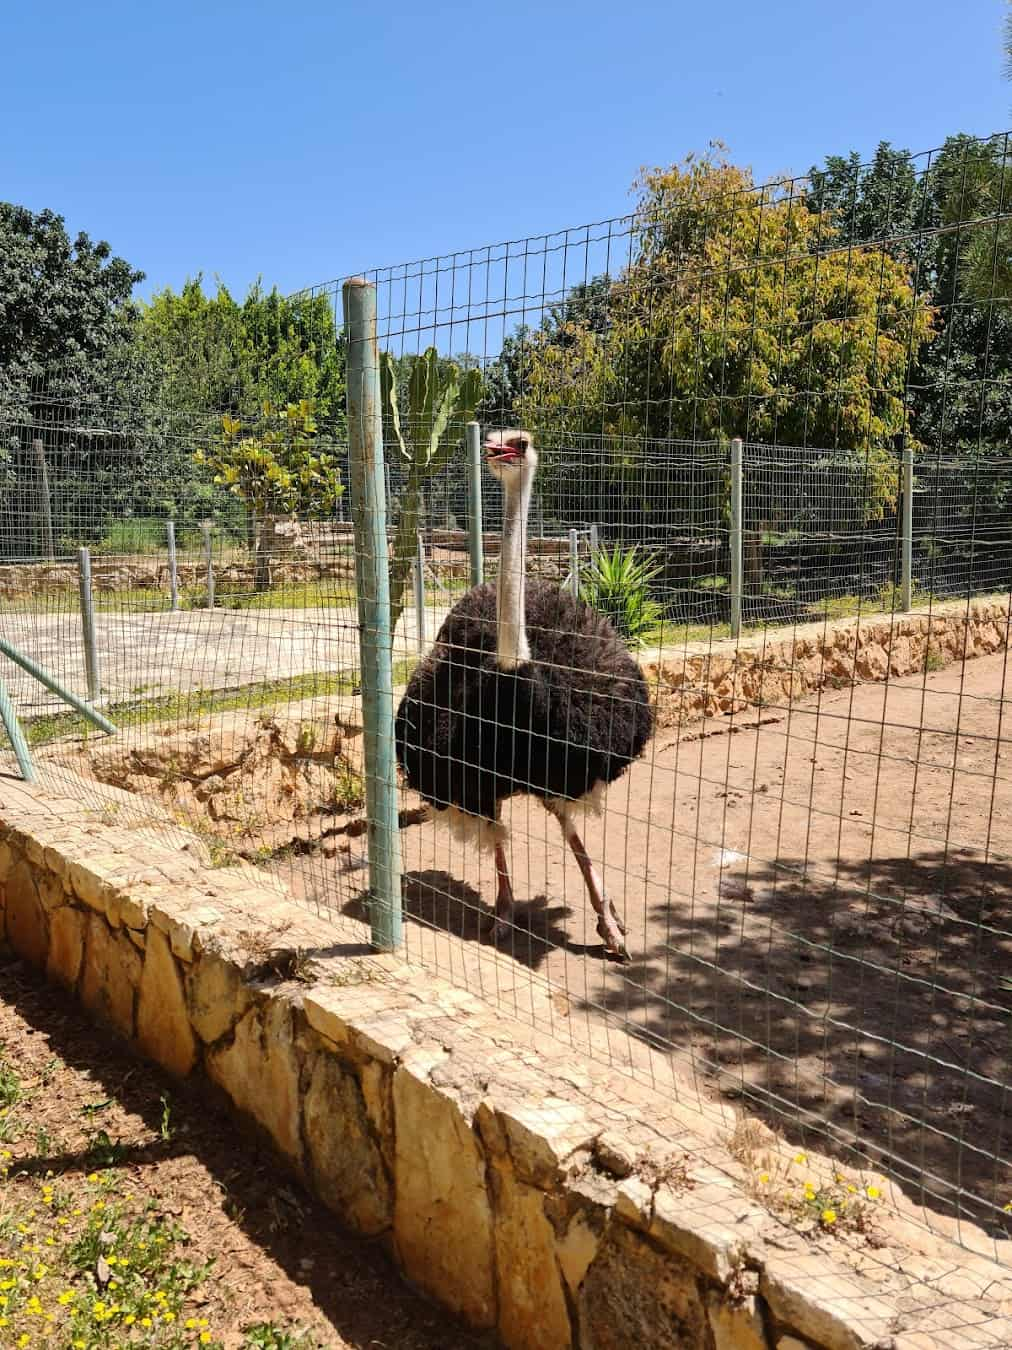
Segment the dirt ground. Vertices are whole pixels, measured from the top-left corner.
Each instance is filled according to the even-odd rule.
[[[148,1199],[189,1233],[188,1259],[197,1265],[213,1257],[212,1273],[200,1289],[197,1312],[215,1328],[215,1343],[230,1346],[261,1344],[365,1350],[466,1350],[480,1343],[406,1288],[378,1249],[336,1232],[334,1219],[297,1184],[279,1176],[275,1155],[254,1140],[237,1136],[234,1120],[126,1052],[88,1023],[77,1006],[18,961],[0,964],[0,1055],[20,1081],[26,1100],[8,1115],[4,1146],[13,1156],[5,1188],[8,1202],[16,1201],[19,1185],[41,1176],[55,1176],[54,1185],[79,1183],[95,1166],[95,1132],[104,1131],[112,1161],[98,1164],[105,1175],[114,1171],[139,1210]],[[246,1340],[240,1328],[267,1321],[280,1329],[275,1340]]]
[[[1012,733],[1005,718],[1006,656],[1000,653],[921,676],[833,691],[791,708],[770,709],[656,738],[641,763],[609,791],[605,818],[587,823],[586,840],[629,927],[630,965],[604,961],[576,864],[565,854],[556,825],[528,798],[512,803],[512,868],[519,909],[513,940],[496,957],[483,942],[479,924],[496,893],[492,865],[427,822],[402,828],[410,955],[517,1014],[617,1062],[636,1064],[660,1084],[674,1063],[806,1143],[890,1172],[927,1206],[1001,1225],[1000,1207],[1012,1199],[1009,1039],[1012,896]],[[357,912],[365,859],[339,854],[336,881],[333,858],[293,858],[283,873],[301,894]]]

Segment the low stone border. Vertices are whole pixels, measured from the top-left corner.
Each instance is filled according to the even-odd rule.
[[[62,774],[45,787],[5,782],[0,827],[0,918],[7,943],[78,997],[88,1011],[174,1075],[202,1073],[270,1136],[280,1156],[353,1230],[384,1242],[408,1279],[470,1324],[524,1350],[617,1350],[632,1346],[712,1350],[948,1349],[1012,1344],[1012,1277],[1006,1267],[897,1220],[885,1225],[874,1246],[862,1237],[801,1235],[752,1199],[745,1169],[724,1146],[735,1117],[719,1105],[701,1113],[687,1084],[684,1105],[653,1093],[539,1033],[514,1025],[469,994],[393,958],[363,955],[363,930],[318,921],[245,869],[204,870],[197,845],[174,851],[152,830],[110,827],[85,801],[130,801],[128,795]],[[994,1248],[977,1232],[980,1253]]]
[[[643,661],[662,726],[678,726],[688,722],[742,712],[750,708],[781,707],[828,687],[842,687],[859,681],[878,682],[921,674],[955,662],[1002,650],[1009,645],[1010,600],[1008,595],[945,602],[903,614],[876,613],[767,631],[753,636],[644,653]]]

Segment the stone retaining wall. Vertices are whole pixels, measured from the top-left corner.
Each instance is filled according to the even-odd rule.
[[[706,644],[690,644],[678,651],[647,653],[643,662],[657,705],[660,725],[668,727],[757,708],[782,706],[827,687],[841,687],[859,681],[876,681],[920,675],[956,661],[1002,650],[1009,644],[1010,597],[995,596],[969,601],[951,601],[906,614],[877,613],[765,632],[755,636]]]
[[[958,1232],[979,1244],[975,1255],[884,1210],[873,1237],[796,1232],[758,1201],[749,1155],[727,1148],[742,1128],[727,1107],[701,1103],[692,1085],[669,1085],[663,1097],[577,1054],[558,1039],[512,1024],[493,1008],[396,958],[362,955],[365,931],[344,920],[340,929],[309,916],[276,887],[242,869],[204,870],[196,842],[171,850],[157,828],[123,829],[107,823],[127,794],[78,782],[65,770],[46,787],[6,781],[0,813],[0,919],[7,944],[73,993],[93,1016],[178,1077],[201,1073],[271,1137],[281,1159],[354,1230],[384,1243],[409,1280],[475,1327],[492,1331],[508,1347],[669,1350],[841,1350],[1012,1345],[1012,1275],[987,1256],[995,1247],[963,1224]]]

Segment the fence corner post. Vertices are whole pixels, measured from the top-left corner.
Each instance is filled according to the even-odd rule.
[[[484,583],[483,536],[483,509],[482,502],[480,426],[476,420],[466,423],[465,434],[467,454],[467,477],[468,531],[471,578],[471,585],[476,587]]]
[[[391,618],[384,467],[375,286],[358,276],[343,283],[343,310],[347,340],[347,401],[352,509],[354,528],[364,734],[364,768],[368,830],[369,904],[372,942],[381,950],[396,950],[402,943],[402,910],[398,795],[394,741]]]
[[[730,636],[736,639],[741,636],[742,616],[743,568],[743,443],[741,438],[737,437],[731,441],[730,452],[731,481],[730,488],[730,531],[729,536],[730,558]]]
[[[913,526],[913,450],[905,447],[902,452],[902,506],[901,517],[902,539],[901,562],[901,609],[907,612],[912,609],[913,591],[912,556]]]

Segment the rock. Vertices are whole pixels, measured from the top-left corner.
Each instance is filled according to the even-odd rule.
[[[206,952],[193,967],[186,980],[187,1000],[190,1024],[202,1041],[208,1044],[215,1042],[225,1035],[248,1009],[251,999],[235,964]]]
[[[572,1331],[556,1253],[555,1231],[545,1215],[546,1194],[517,1180],[509,1162],[493,1165],[493,1188],[495,1211],[495,1237],[499,1311],[498,1331],[505,1345],[520,1350],[568,1350],[572,1343]]]
[[[19,955],[31,964],[40,967],[45,965],[49,941],[45,913],[36,888],[34,870],[27,861],[22,860],[13,867],[6,882],[6,927],[8,940]]]
[[[317,1055],[303,1108],[304,1131],[315,1185],[325,1202],[357,1231],[373,1237],[390,1227],[393,1216],[392,1193],[380,1150],[374,1139],[362,1091],[354,1073],[340,1064],[334,1055],[324,1052]]]
[[[855,661],[855,671],[859,678],[871,681],[879,681],[885,679],[889,669],[889,660],[884,648],[876,642],[869,642],[859,648]]]
[[[87,917],[87,929],[81,983],[81,999],[89,1011],[109,1023],[124,1036],[132,1038],[134,1031],[134,1012],[135,992],[141,977],[141,957],[126,937],[114,934],[101,916],[91,912]]]
[[[396,1156],[394,1234],[399,1259],[408,1277],[475,1327],[491,1329],[496,1323],[492,1214],[486,1188],[486,1167],[474,1133],[450,1096],[438,1091],[414,1070],[402,1064],[393,1075]]]
[[[612,1222],[600,1250],[585,1277],[579,1295],[581,1350],[627,1350],[632,1346],[648,1347],[652,1350],[695,1350],[709,1343],[709,1324],[692,1267],[676,1256],[659,1251],[642,1236],[621,1223]]]
[[[231,1043],[207,1051],[205,1057],[208,1075],[223,1088],[236,1106],[263,1126],[281,1151],[302,1171],[303,1151],[300,1128],[299,1076],[291,1009],[285,1000],[274,999],[261,1006],[250,1009],[237,1025]]]
[[[767,1350],[768,1345],[758,1302],[754,1295],[748,1295],[738,1301],[711,1290],[707,1298],[707,1313],[713,1338],[714,1350]]]
[[[50,942],[46,969],[48,977],[71,989],[75,988],[79,976],[83,958],[86,927],[86,917],[83,913],[68,906],[61,906],[50,915]]]
[[[817,1253],[796,1253],[789,1256],[770,1255],[766,1259],[760,1280],[760,1291],[777,1321],[791,1327],[824,1350],[861,1350],[889,1337],[888,1318],[875,1312],[874,1288],[858,1277],[845,1272]]]
[[[179,971],[165,935],[156,928],[148,930],[137,1011],[137,1037],[141,1050],[177,1077],[186,1077],[193,1068],[196,1058],[196,1043],[190,1024]]]

